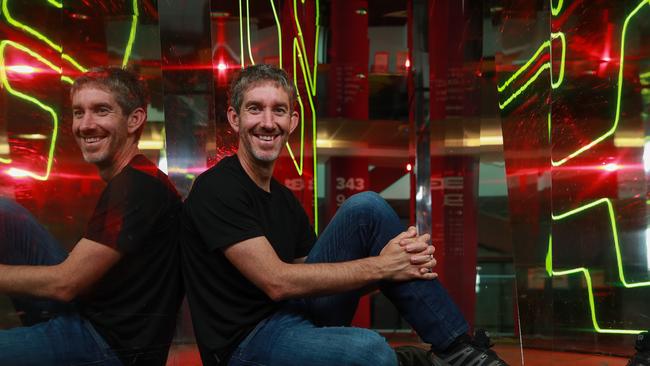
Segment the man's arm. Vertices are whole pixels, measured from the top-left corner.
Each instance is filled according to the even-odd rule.
[[[52,299],[67,302],[72,300],[78,295],[86,290],[98,280],[120,259],[121,255],[117,250],[91,240],[82,238],[74,248],[64,262],[57,265],[47,266],[34,266],[26,265],[22,266],[0,265],[0,293],[11,295],[28,296]]]
[[[408,243],[409,248],[404,248],[400,243],[402,239],[406,239],[414,235],[414,229],[400,234],[390,241],[378,256],[365,258],[347,262],[306,264],[302,263],[286,263],[281,260],[265,237],[258,237],[246,240],[227,247],[223,252],[229,261],[248,279],[275,301],[300,297],[332,294],[361,288],[381,280],[402,281],[420,279],[432,279],[438,276],[428,270],[436,263],[429,255],[433,253],[433,248],[423,240],[414,240]]]

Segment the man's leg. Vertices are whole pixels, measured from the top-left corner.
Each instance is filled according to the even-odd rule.
[[[395,352],[390,348],[385,339],[375,332],[367,329],[344,327],[318,327],[303,316],[303,307],[300,301],[294,301],[260,324],[240,344],[231,357],[228,366],[260,365],[269,366],[328,366],[332,365],[343,366],[397,366],[397,358]]]
[[[51,320],[29,327],[23,327],[0,331],[0,365],[25,366],[60,365],[71,365],[120,366],[121,362],[106,343],[95,331],[89,323],[75,314],[71,314],[57,317]]]
[[[307,263],[332,262],[346,261],[378,255],[386,244],[405,229],[392,209],[377,193],[365,192],[351,197],[344,203],[318,240],[307,259]],[[462,315],[438,280],[429,281],[387,282],[380,283],[380,289],[397,307],[401,314],[413,327],[424,342],[431,344],[434,349],[444,349],[460,336],[467,333],[468,326]],[[319,326],[342,326],[349,325],[355,311],[361,291],[354,291],[341,294],[306,300],[309,305],[310,315]]]
[[[11,200],[0,198],[0,264],[13,265],[55,265],[65,260],[67,253],[43,226],[38,223],[28,210]],[[32,299],[12,297],[12,301],[16,310],[20,316],[23,325],[28,326],[50,319],[53,315],[73,311],[72,305],[50,300]]]

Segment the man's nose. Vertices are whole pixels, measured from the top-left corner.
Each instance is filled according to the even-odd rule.
[[[274,116],[271,110],[267,109],[263,111],[262,118],[262,127],[267,128],[274,128]]]

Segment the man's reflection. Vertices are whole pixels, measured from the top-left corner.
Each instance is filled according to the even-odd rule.
[[[24,327],[0,331],[0,365],[64,365],[89,363],[107,365],[164,365],[174,329],[176,316],[182,297],[180,270],[177,262],[176,217],[181,205],[180,197],[165,174],[139,152],[138,142],[146,121],[147,95],[143,82],[134,73],[117,68],[95,68],[79,77],[72,87],[73,133],[86,161],[96,166],[102,179],[107,183],[83,236],[70,253],[66,253],[53,237],[27,210],[10,200],[0,200],[0,293],[9,295],[21,317]]]

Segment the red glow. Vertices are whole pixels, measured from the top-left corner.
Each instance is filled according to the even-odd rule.
[[[601,169],[611,172],[613,172],[618,170],[621,168],[618,164],[614,163],[608,163],[610,164],[603,165]]]
[[[412,170],[412,166],[409,162],[406,166],[406,170],[409,172],[413,171]]]
[[[21,169],[15,168],[11,168],[6,170],[5,169],[5,173],[13,178],[19,179],[28,177],[30,173],[26,171]]]
[[[217,69],[220,71],[225,71],[227,69],[227,65],[223,62],[219,62],[217,66]]]
[[[410,68],[410,60],[407,58],[405,61],[404,65],[406,69]]]
[[[26,65],[10,65],[12,66],[7,66],[7,70],[13,73],[26,74],[32,74],[36,72],[36,70],[34,67]]]

